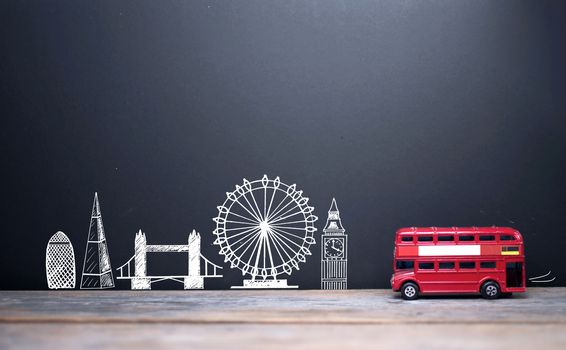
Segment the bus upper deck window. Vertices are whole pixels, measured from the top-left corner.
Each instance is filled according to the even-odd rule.
[[[474,236],[472,235],[460,235],[459,237],[459,241],[474,241]]]
[[[495,240],[495,236],[493,235],[480,235],[479,238],[480,241],[493,241]]]
[[[512,235],[501,235],[500,238],[501,241],[511,241],[515,240],[515,237]]]
[[[401,241],[406,242],[412,242],[413,240],[413,236],[402,236],[401,239]]]
[[[433,236],[432,236],[426,235],[428,236],[418,236],[418,241],[423,242],[429,242],[433,241]]]
[[[454,241],[454,236],[452,235],[439,235],[438,237],[438,241]]]

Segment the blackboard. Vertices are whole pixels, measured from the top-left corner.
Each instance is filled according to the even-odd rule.
[[[1,126],[3,195],[2,207],[3,239],[1,289],[46,289],[45,246],[53,233],[63,230],[75,247],[78,269],[82,266],[94,192],[99,193],[112,266],[116,268],[132,256],[135,233],[142,228],[150,244],[184,244],[193,228],[202,235],[202,251],[209,259],[224,266],[224,278],[207,281],[207,288],[227,288],[242,281],[241,273],[224,264],[212,235],[217,207],[242,179],[259,179],[265,174],[299,186],[315,208],[319,238],[332,198],[336,198],[349,240],[349,288],[388,288],[392,265],[393,236],[397,228],[411,226],[513,226],[524,234],[528,277],[552,271],[556,285],[565,285],[564,250],[566,117],[566,5],[559,1],[139,1],[5,1],[0,6]],[[302,288],[320,288],[320,246],[318,241],[309,259],[288,280]],[[179,258],[150,260],[152,270],[177,270]],[[153,288],[180,288],[175,282],[165,282]],[[117,281],[117,288],[129,289],[127,281]]]

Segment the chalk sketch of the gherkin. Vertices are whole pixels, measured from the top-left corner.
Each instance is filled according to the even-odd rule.
[[[105,289],[114,287],[114,282],[110,260],[105,234],[99,202],[97,193],[95,193],[88,236],[87,240],[80,289]]]
[[[74,250],[69,238],[62,232],[58,231],[49,239],[46,250],[46,274],[48,286],[49,289],[74,289],[76,282],[76,272]]]

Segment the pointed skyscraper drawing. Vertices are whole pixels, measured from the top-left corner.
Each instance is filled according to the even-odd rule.
[[[106,239],[102,219],[99,201],[97,193],[95,192],[88,237],[86,247],[80,289],[105,289],[114,287],[114,282]]]

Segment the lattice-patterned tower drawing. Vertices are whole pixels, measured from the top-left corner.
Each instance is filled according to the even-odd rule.
[[[343,289],[347,289],[347,248],[348,238],[342,225],[338,208],[334,197],[328,213],[328,217],[325,228],[323,229],[321,253],[321,289],[334,290]]]
[[[58,230],[50,239],[47,245],[46,252],[46,274],[49,289],[71,289],[75,288],[76,280],[76,272],[74,250],[69,238],[62,232]]]
[[[101,212],[97,193],[95,193],[87,242],[85,252],[85,256],[82,273],[80,289],[105,289],[114,287],[114,281],[111,266],[109,254],[106,241]]]

